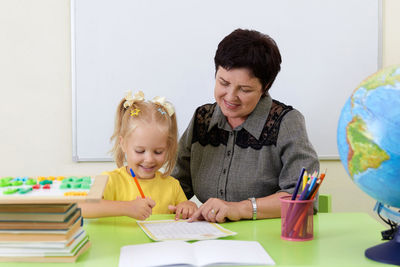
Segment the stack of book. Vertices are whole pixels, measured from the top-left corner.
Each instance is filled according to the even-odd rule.
[[[74,262],[76,258],[90,247],[89,237],[82,227],[83,221],[80,210],[76,203],[59,203],[57,204],[0,204],[0,261],[17,261],[40,262]]]

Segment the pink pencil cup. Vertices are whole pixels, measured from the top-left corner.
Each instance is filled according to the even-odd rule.
[[[285,196],[280,198],[281,206],[281,238],[285,240],[296,241],[305,241],[313,239],[313,204],[314,200],[291,200],[291,196]]]

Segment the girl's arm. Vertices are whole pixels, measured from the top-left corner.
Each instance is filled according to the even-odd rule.
[[[93,202],[79,203],[79,207],[81,208],[83,217],[86,218],[96,218],[100,217],[121,216],[128,216],[140,220],[144,220],[152,214],[152,209],[155,205],[155,201],[150,198],[142,198],[138,197],[137,199],[130,201],[122,201],[102,200],[98,202]]]

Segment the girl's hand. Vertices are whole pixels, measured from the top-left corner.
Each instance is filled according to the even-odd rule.
[[[188,200],[178,204],[177,206],[170,205],[168,208],[173,212],[176,214],[175,219],[175,220],[179,220],[181,216],[182,219],[188,219],[198,208],[196,204],[196,203],[193,202]]]
[[[228,202],[220,199],[214,198],[210,198],[189,218],[189,222],[201,220],[205,220],[210,222],[214,222],[223,223],[228,219],[234,221],[240,220],[242,216],[241,215],[246,207],[244,206],[242,202]]]
[[[138,197],[136,199],[128,202],[129,204],[126,211],[127,213],[126,215],[135,219],[139,220],[143,220],[149,217],[152,213],[152,208],[156,205],[155,201],[148,197],[144,198]]]

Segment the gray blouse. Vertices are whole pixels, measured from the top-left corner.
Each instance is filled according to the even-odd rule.
[[[306,168],[307,172],[319,171],[319,164],[317,155],[308,139],[305,124],[304,118],[300,112],[267,96],[262,97],[254,110],[242,125],[232,129],[217,104],[208,104],[198,107],[188,127],[180,139],[179,144],[177,164],[171,176],[178,179],[188,199],[195,195],[202,203],[211,198],[218,198],[228,201],[239,201],[254,197],[264,197],[282,191],[293,193],[296,184],[302,167]]]

